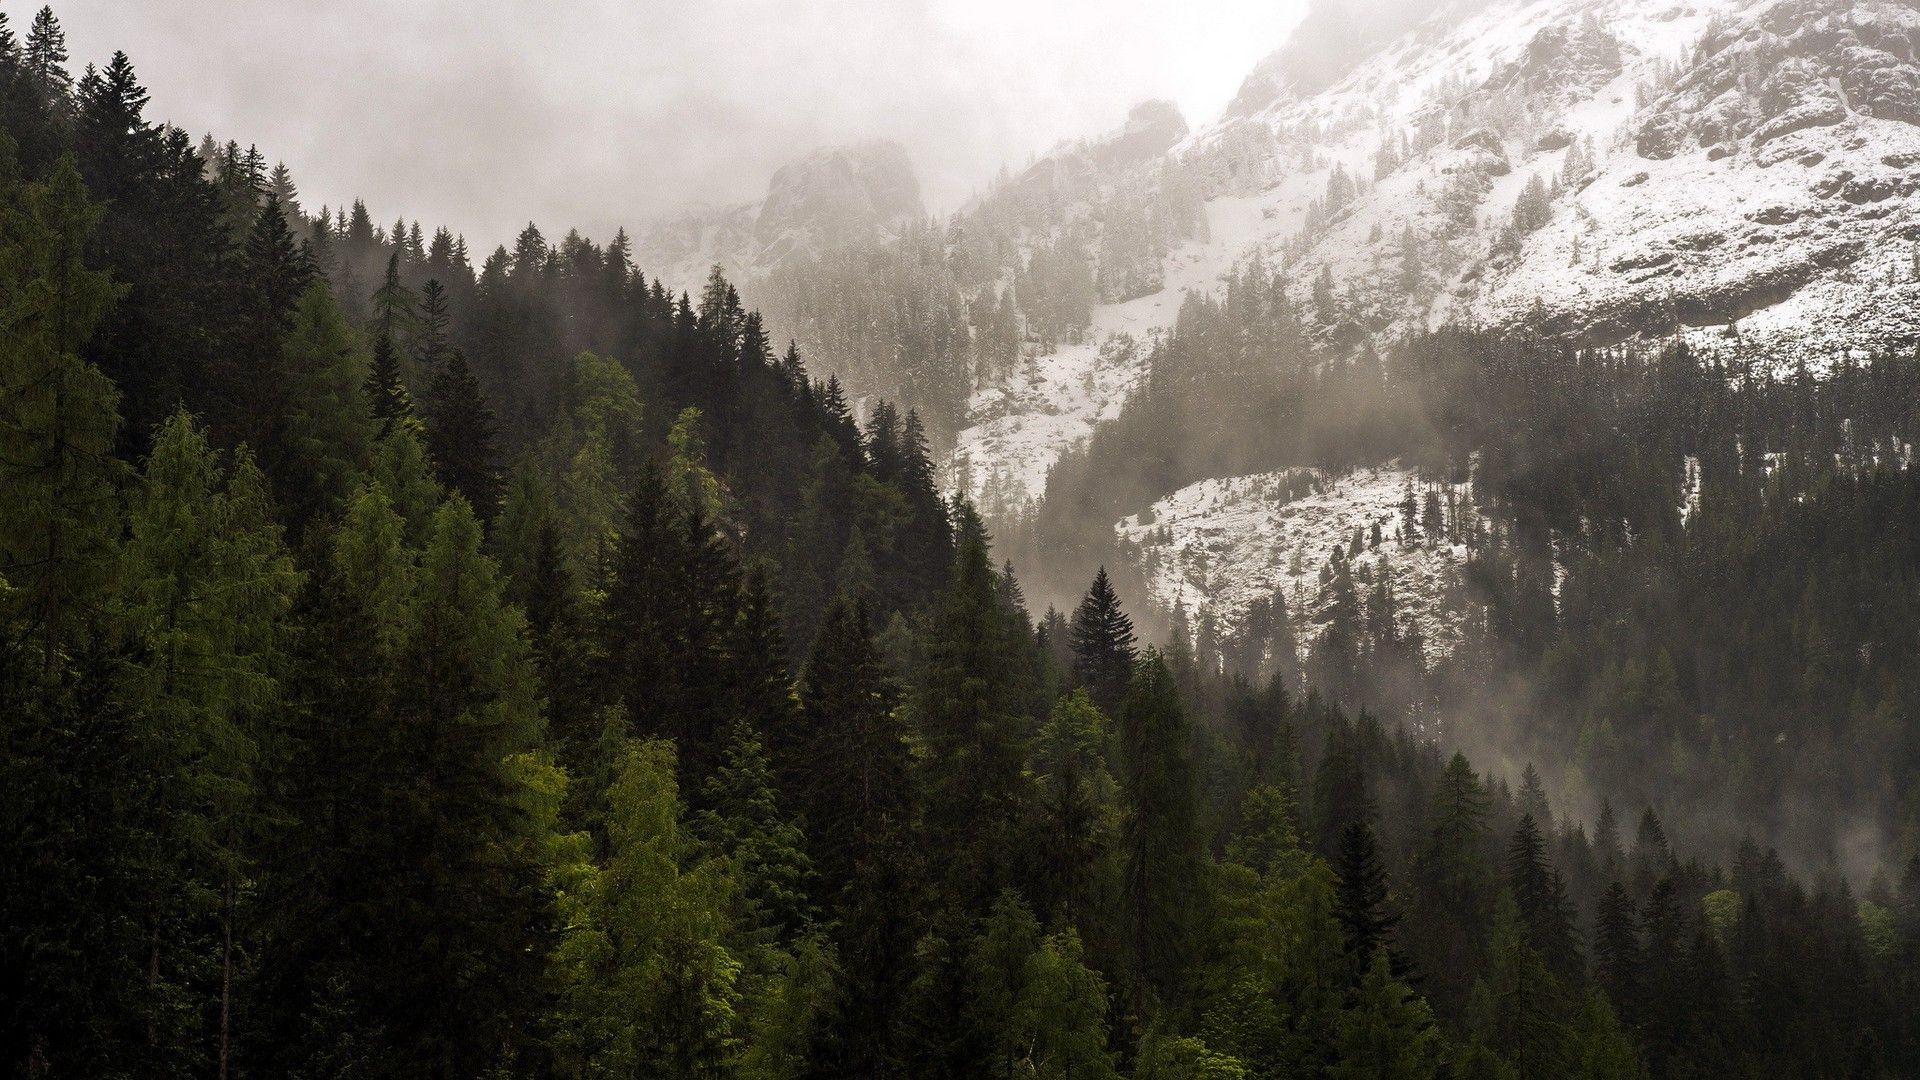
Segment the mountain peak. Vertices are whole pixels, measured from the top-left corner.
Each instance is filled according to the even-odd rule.
[[[713,265],[720,265],[730,276],[743,277],[770,270],[791,259],[812,256],[892,230],[925,214],[920,185],[910,158],[902,146],[888,139],[817,148],[779,168],[770,178],[766,195],[760,201],[684,214],[655,225],[640,246],[641,259],[674,288],[695,288]]]

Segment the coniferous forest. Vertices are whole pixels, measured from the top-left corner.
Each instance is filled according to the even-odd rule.
[[[127,54],[81,64],[50,9],[0,30],[0,1070],[21,1077],[1245,1078],[1920,1076],[1920,730],[1914,726],[1920,368],[1909,354],[1776,379],[1727,372],[1681,349],[1643,357],[1444,329],[1383,360],[1302,364],[1250,385],[1208,369],[1241,348],[1298,353],[1303,319],[1262,276],[1220,304],[1193,300],[1128,409],[1059,467],[1035,516],[1006,518],[1004,540],[939,477],[946,445],[908,401],[859,400],[768,329],[718,270],[698,295],[676,294],[634,265],[631,241],[525,231],[489,253],[444,229],[303,204],[295,176],[257,150],[157,123]],[[1282,617],[1234,637],[1152,632],[1109,524],[1142,492],[1298,460],[1336,466],[1403,452],[1437,477],[1475,469],[1477,506],[1407,508],[1411,537],[1494,520],[1474,554],[1468,643],[1437,665],[1400,631],[1390,594],[1328,571],[1337,602],[1321,636],[1298,643]],[[1794,853],[1833,847],[1839,806],[1869,807],[1903,846],[1858,880]],[[1531,752],[1614,793],[1596,808],[1555,805]],[[1441,717],[1509,725],[1514,756],[1447,739]],[[1026,565],[1069,581],[1078,603],[1036,611],[1019,582]],[[1671,462],[1690,454],[1712,482],[1688,522]]]

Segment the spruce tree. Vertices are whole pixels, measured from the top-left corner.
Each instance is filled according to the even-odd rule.
[[[925,753],[924,810],[928,839],[946,862],[951,899],[968,906],[983,905],[1013,882],[1013,832],[1027,796],[1022,774],[1025,722],[1017,695],[1021,643],[1009,633],[983,527],[969,508],[962,507],[960,537],[951,581],[934,617],[912,712]]]
[[[1376,953],[1383,951],[1392,952],[1391,937],[1400,916],[1388,908],[1385,869],[1381,866],[1371,822],[1363,818],[1348,825],[1343,832],[1335,868],[1338,880],[1336,913],[1343,931],[1346,951],[1353,961],[1356,978],[1370,968]]]
[[[1093,933],[1103,912],[1107,881],[1107,866],[1115,843],[1118,820],[1118,791],[1103,754],[1110,739],[1110,723],[1081,690],[1059,700],[1034,740],[1031,768],[1036,780],[1035,817],[1027,843],[1037,864],[1032,876],[1042,914],[1058,913],[1064,923]]]
[[[1594,979],[1610,998],[1621,1015],[1632,1018],[1640,1007],[1642,959],[1636,912],[1624,887],[1616,880],[1609,885],[1597,904],[1593,939]]]
[[[140,717],[133,743],[154,783],[143,829],[158,847],[146,887],[138,898],[152,937],[149,972],[186,988],[196,968],[212,959],[220,974],[198,1004],[217,1014],[217,1058],[223,1065],[232,1057],[236,924],[266,811],[256,780],[280,698],[289,613],[299,578],[281,540],[263,477],[243,451],[229,468],[188,417],[179,414],[161,430],[137,488],[120,573],[116,620],[135,651],[117,686],[130,716]],[[205,919],[221,926],[220,946],[210,958],[187,928]],[[190,1032],[176,1029],[165,1036],[169,1045],[188,1042]],[[183,1022],[156,1008],[158,1025]]]
[[[902,1024],[901,1005],[914,971],[914,943],[921,937],[921,868],[914,850],[912,760],[893,687],[873,641],[863,609],[840,600],[829,609],[801,677],[799,728],[775,758],[777,771],[806,832],[810,856],[819,873],[823,904],[836,914],[835,947],[844,973],[834,1026],[836,1067],[848,1075],[891,1075],[906,1055],[899,1041]]]
[[[1551,970],[1562,979],[1577,979],[1583,968],[1576,940],[1572,909],[1560,877],[1547,860],[1544,841],[1531,813],[1523,813],[1509,845],[1507,862],[1508,882],[1519,915],[1525,942],[1545,960]]]
[[[88,269],[84,254],[100,212],[90,204],[71,158],[64,159],[46,183],[21,185],[12,178],[4,143],[0,143],[0,320],[0,510],[0,577],[12,586],[4,596],[7,614],[22,621],[43,678],[52,678],[80,639],[84,614],[97,603],[106,583],[107,556],[118,534],[114,485],[121,468],[111,455],[118,424],[116,388],[79,353],[111,306],[116,292],[106,274]]]
[[[490,520],[499,507],[502,489],[496,458],[497,421],[460,349],[452,349],[439,366],[428,369],[433,372],[429,393],[423,403],[429,449],[440,484],[464,496],[484,520]]]
[[[64,31],[50,6],[43,6],[35,15],[25,42],[23,61],[26,72],[36,83],[41,92],[56,102],[64,103],[72,91],[72,77],[66,66],[69,58]]]
[[[1126,692],[1137,657],[1133,625],[1121,605],[1103,566],[1070,620],[1069,635],[1075,662],[1074,673],[1076,681],[1087,690],[1096,705],[1110,713],[1117,709]]]
[[[1201,854],[1197,823],[1197,798],[1189,725],[1171,671],[1156,650],[1149,650],[1140,662],[1118,716],[1117,763],[1123,801],[1121,846],[1123,859],[1124,937],[1134,1009],[1141,1012],[1153,996],[1169,993],[1183,973],[1188,960]]]

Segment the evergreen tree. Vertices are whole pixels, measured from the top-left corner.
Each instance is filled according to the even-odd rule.
[[[730,727],[721,766],[708,781],[707,807],[696,823],[696,830],[729,858],[737,887],[740,926],[753,929],[762,939],[756,945],[794,941],[812,920],[812,868],[806,856],[803,834],[778,804],[769,757],[755,729],[744,721]]]
[[[4,144],[0,144],[0,277],[0,479],[0,506],[0,577],[12,585],[5,597],[10,616],[22,619],[42,677],[53,678],[79,638],[105,586],[107,558],[118,532],[113,482],[121,470],[111,455],[117,427],[117,395],[112,384],[79,353],[108,310],[116,292],[105,274],[87,269],[84,250],[100,212],[90,205],[71,159],[64,159],[46,183],[22,185],[12,178]]]
[[[1118,822],[1117,789],[1103,754],[1110,737],[1108,722],[1082,690],[1060,699],[1035,739],[1031,767],[1036,781],[1036,817],[1028,843],[1035,849],[1037,868],[1032,874],[1042,912],[1059,912],[1063,922],[1090,931],[1104,910],[1106,865],[1113,849]]]
[[[1349,1007],[1342,1013],[1335,1045],[1335,1063],[1328,1073],[1329,1077],[1377,1080],[1414,1080],[1439,1076],[1442,1058],[1440,1033],[1426,1004],[1393,975],[1385,951],[1377,951],[1368,963]]]
[[[1508,883],[1520,917],[1525,941],[1561,979],[1577,979],[1583,969],[1575,936],[1572,910],[1559,875],[1547,862],[1544,841],[1531,813],[1523,813],[1508,849]]]
[[[490,519],[501,503],[501,483],[495,459],[496,420],[467,364],[463,351],[452,349],[440,365],[429,370],[435,372],[424,407],[429,448],[440,484],[463,495],[484,519]]]
[[[1392,952],[1391,935],[1400,917],[1388,909],[1386,874],[1380,863],[1372,825],[1364,818],[1348,825],[1343,833],[1335,870],[1338,877],[1337,914],[1344,934],[1346,948],[1355,965],[1356,975],[1364,974],[1378,951]]]
[[[1200,852],[1190,730],[1169,667],[1156,651],[1149,650],[1138,666],[1119,714],[1117,748],[1123,807],[1121,840],[1127,964],[1135,1012],[1141,1012],[1152,997],[1173,991],[1188,961]]]
[[[1086,689],[1096,705],[1108,713],[1115,712],[1124,696],[1137,658],[1133,625],[1121,606],[1104,567],[1098,571],[1088,592],[1072,616],[1069,626],[1069,638],[1075,660],[1074,673],[1076,681]]]
[[[920,871],[912,849],[912,762],[894,691],[874,644],[863,609],[838,601],[828,612],[801,677],[801,720],[784,753],[776,752],[776,767],[800,817],[827,905],[837,913],[836,949],[845,975],[838,996],[832,1059],[846,1075],[888,1075],[903,1062],[901,1003],[912,978],[914,945],[920,936],[918,906]]]
[[[739,962],[722,943],[730,930],[726,914],[734,886],[721,859],[700,859],[681,829],[671,746],[658,740],[633,744],[624,751],[607,794],[607,858],[604,867],[576,866],[562,906],[568,928],[556,956],[567,976],[557,1029],[557,1054],[564,1076],[652,1076],[685,1080],[725,1074],[736,1056],[741,992]]]
[[[913,713],[925,756],[923,813],[929,841],[947,862],[949,897],[969,907],[981,905],[1013,882],[1013,838],[1027,795],[1021,771],[1025,758],[1024,719],[1016,696],[1020,642],[1010,639],[983,528],[970,510],[962,506],[958,548],[951,581],[935,617],[925,652]]]
[[[43,6],[35,15],[25,43],[23,62],[25,71],[35,82],[40,91],[53,101],[64,105],[72,91],[72,76],[67,69],[68,55],[64,31],[50,6]]]
[[[1623,1015],[1632,1016],[1639,1008],[1642,960],[1636,913],[1624,887],[1617,880],[1609,885],[1597,905],[1593,940],[1595,980]]]
[[[343,507],[372,456],[373,424],[361,395],[369,364],[325,285],[310,285],[298,300],[282,349],[282,362],[288,378],[288,411],[282,440],[276,446],[262,447],[263,464],[295,525]]]
[[[1421,932],[1408,938],[1405,947],[1421,972],[1428,997],[1445,1016],[1458,1016],[1471,985],[1471,974],[1482,962],[1481,943],[1492,914],[1497,885],[1483,855],[1490,806],[1487,793],[1464,755],[1456,752],[1442,771],[1433,798],[1430,831],[1417,851],[1410,875],[1410,913],[1421,922]]]
[[[163,1006],[168,985],[182,989],[180,1005],[217,1003],[217,1057],[223,1068],[231,1057],[237,910],[263,815],[255,781],[270,714],[279,704],[285,625],[299,577],[282,545],[263,477],[244,454],[228,469],[189,418],[179,414],[161,430],[138,486],[118,580],[123,584],[116,619],[133,649],[117,689],[136,722],[131,748],[140,754],[153,786],[143,814],[157,851],[139,900],[150,936],[148,992],[155,996],[150,1028],[168,1028],[167,1045],[188,1045],[191,1010]],[[217,987],[196,1003],[190,974],[210,959],[187,929],[207,919],[221,926]]]

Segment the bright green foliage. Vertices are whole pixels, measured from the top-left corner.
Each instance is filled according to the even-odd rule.
[[[556,1025],[559,1056],[564,1074],[583,1077],[658,1077],[673,1080],[726,1076],[738,1051],[739,961],[724,947],[733,884],[723,859],[702,858],[681,828],[672,748],[668,743],[649,740],[626,749],[607,794],[607,857],[603,866],[582,875],[561,899],[562,918],[568,929],[555,956],[565,989]]]
[[[402,424],[395,426],[375,443],[371,475],[385,492],[393,507],[405,524],[407,542],[415,546],[423,545],[427,540],[441,496],[441,489],[433,477],[421,433],[416,425]]]
[[[831,1039],[831,1027],[838,1002],[836,982],[838,974],[832,947],[816,934],[797,941],[790,953],[783,958],[780,970],[764,983],[754,1002],[745,1047],[739,1062],[739,1075],[745,1080],[798,1080],[817,1075],[815,1064],[821,1047]]]
[[[1107,986],[1099,973],[1086,966],[1078,935],[1070,928],[1047,937],[1029,963],[1021,1020],[1031,1040],[1028,1054],[1033,1076],[1060,1080],[1099,1080],[1116,1075],[1106,1039]]]
[[[631,462],[627,457],[637,440],[642,411],[639,393],[630,373],[617,362],[586,351],[575,356],[569,369],[568,410],[539,450],[544,473],[553,479],[554,519],[561,527],[568,568],[578,580],[595,581],[604,550],[612,544],[626,513],[624,491]]]
[[[351,495],[358,476],[371,458],[374,427],[360,394],[367,372],[367,357],[325,286],[316,284],[301,294],[282,344],[282,363],[290,378],[288,414],[284,436],[262,463],[297,521],[339,509]]]
[[[1647,1075],[1632,1041],[1603,994],[1596,990],[1589,990],[1574,1020],[1570,1035],[1569,1076],[1583,1080],[1640,1080]]]
[[[1511,896],[1503,895],[1495,912],[1486,971],[1474,987],[1467,1007],[1471,1033],[1523,1076],[1562,1075],[1567,1065],[1567,1031],[1568,1009],[1565,991],[1548,967],[1545,958],[1527,942],[1527,929]]]
[[[1703,922],[1718,946],[1724,949],[1731,943],[1738,928],[1742,903],[1738,894],[1731,890],[1721,889],[1708,894],[1701,899],[1701,913]]]
[[[1106,987],[1103,978],[1083,964],[1078,936],[1071,930],[1044,937],[1039,922],[1017,897],[1007,893],[997,901],[963,964],[968,1002],[966,1021],[980,1037],[985,1074],[996,1077],[1105,1078],[1117,1076],[1105,1038]]]
[[[1070,924],[1091,930],[1096,920],[1103,920],[1113,899],[1113,854],[1118,836],[1119,819],[1118,788],[1107,767],[1104,751],[1110,740],[1109,722],[1083,690],[1061,698],[1034,740],[1030,767],[1036,794],[1032,842],[1038,849],[1034,878],[1043,914],[1057,912]]]
[[[707,466],[707,449],[704,431],[705,419],[698,408],[687,408],[677,416],[668,434],[667,444],[672,456],[672,495],[684,506],[695,507],[711,521],[723,518],[726,509],[722,484]]]
[[[738,721],[730,727],[720,766],[707,781],[706,808],[695,823],[699,834],[730,859],[738,885],[739,912],[735,920],[737,927],[754,931],[764,943],[791,941],[812,920],[812,866],[806,855],[804,836],[778,804],[770,760],[761,739],[750,725]]]
[[[1303,853],[1301,861],[1285,860],[1301,870],[1262,878],[1246,867],[1229,864],[1218,871],[1212,908],[1216,915],[1206,926],[1205,952],[1195,999],[1202,1008],[1202,1031],[1209,1045],[1228,1052],[1260,1075],[1294,1075],[1323,1068],[1329,1061],[1350,970],[1335,909],[1335,878],[1322,861]]]
[[[1437,1076],[1441,1065],[1441,1039],[1428,1006],[1392,974],[1385,951],[1376,951],[1351,1000],[1338,1021],[1334,1064],[1327,1075],[1338,1080],[1420,1080]]]
[[[1143,1041],[1134,1074],[1135,1080],[1247,1080],[1253,1074],[1237,1059],[1210,1049],[1204,1042],[1196,1038],[1175,1036],[1156,1031],[1149,1034]]]

